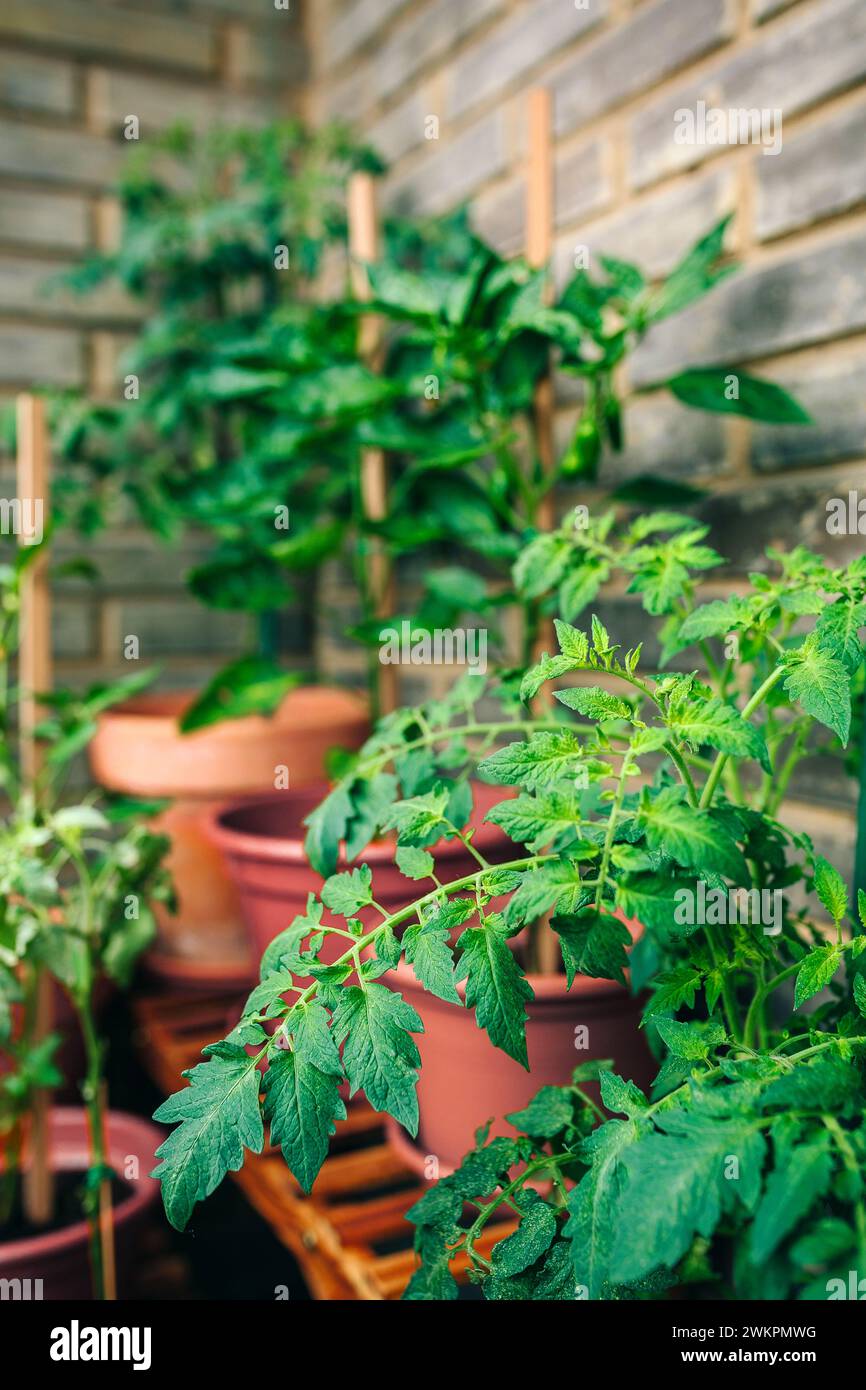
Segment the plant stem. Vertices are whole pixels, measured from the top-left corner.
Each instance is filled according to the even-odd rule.
[[[81,1088],[86,1110],[89,1136],[91,1172],[104,1170],[106,1163],[104,1135],[105,1118],[103,1101],[102,1072],[103,1050],[95,1029],[92,1013],[92,998],[77,1010],[85,1044],[86,1074]],[[102,1301],[106,1299],[106,1274],[103,1245],[103,1224],[99,1216],[105,1179],[103,1177],[98,1189],[88,1188],[86,1205],[89,1236],[93,1290],[95,1299]]]
[[[741,717],[745,720],[757,709],[785,673],[785,666],[778,666],[763,682],[744,707]],[[724,753],[718,753],[704,787],[699,804],[702,810],[710,805],[729,756]]]

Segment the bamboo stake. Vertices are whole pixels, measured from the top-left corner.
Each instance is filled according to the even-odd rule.
[[[51,687],[50,600],[45,556],[43,552],[24,572],[21,583],[19,626],[19,740],[22,784],[34,790],[42,762],[42,752],[33,733],[39,718],[38,693]],[[42,504],[42,530],[48,524],[49,468],[44,402],[34,395],[22,394],[17,399],[17,495],[24,513],[29,506],[35,522],[37,502]],[[29,1166],[24,1170],[23,1201],[28,1218],[36,1225],[45,1225],[51,1217],[54,1201],[54,1179],[50,1159],[50,1126],[51,1092],[41,1087],[33,1097],[29,1150]],[[46,969],[40,969],[37,976],[34,1039],[37,1043],[46,1037],[53,1027],[53,985]]]
[[[358,172],[350,179],[348,193],[349,248],[352,259],[351,271],[353,291],[357,300],[368,303],[372,296],[365,265],[378,259],[379,243],[374,181],[370,173]],[[372,521],[383,521],[387,514],[387,477],[384,451],[377,449],[366,449],[363,454],[361,464],[361,503],[365,516]],[[385,618],[393,612],[393,577],[385,550],[380,542],[374,541],[369,552],[367,573],[376,616]],[[378,367],[381,359],[381,325],[375,315],[368,314],[361,321],[359,332],[359,353],[368,366]],[[396,667],[379,663],[376,678],[378,694],[378,713],[391,713],[398,705]]]
[[[550,264],[553,248],[554,199],[554,176],[551,93],[545,88],[534,88],[529,93],[528,123],[529,127],[529,154],[527,174],[527,259],[532,267],[540,269]],[[544,472],[550,477],[555,467],[554,422],[554,395],[552,375],[548,372],[536,386],[533,415],[536,448]],[[553,497],[550,491],[541,501],[538,514],[539,529],[552,530],[555,520]],[[545,633],[541,639],[541,646],[550,649],[551,633]]]
[[[529,92],[528,109],[529,151],[526,186],[527,198],[527,258],[531,266],[539,269],[549,265],[553,249],[554,201],[554,173],[551,94],[547,88],[534,88]],[[554,417],[555,407],[552,374],[548,371],[537,384],[534,397],[533,416],[535,446],[544,474],[550,478],[555,468]],[[538,964],[541,974],[556,974],[560,964],[559,943],[547,919],[541,924],[537,942]],[[536,520],[540,530],[551,531],[555,523],[553,495],[551,490],[541,499]],[[533,657],[537,660],[543,651],[555,650],[554,630],[551,620],[545,620],[540,626]],[[541,703],[552,704],[552,696],[546,691]]]

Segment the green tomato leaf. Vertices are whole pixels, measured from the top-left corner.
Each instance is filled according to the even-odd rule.
[[[333,1029],[336,1041],[344,1044],[343,1063],[353,1095],[362,1089],[375,1110],[388,1112],[414,1136],[418,1127],[418,1106],[416,1092],[420,1059],[412,1032],[423,1032],[423,1024],[415,1011],[400,995],[377,983],[369,982],[362,986],[348,986],[341,991],[333,1016]]]
[[[166,1216],[177,1230],[184,1230],[195,1203],[211,1195],[227,1173],[237,1171],[243,1166],[245,1149],[260,1154],[265,1139],[259,1101],[259,1074],[255,1057],[249,1057],[244,1047],[221,1041],[203,1050],[208,1060],[183,1073],[190,1084],[167,1099],[155,1112],[154,1120],[167,1124],[180,1123],[155,1152],[160,1162],[151,1175],[160,1180]]]
[[[457,981],[466,980],[466,1004],[475,1009],[478,1026],[486,1030],[491,1041],[528,1070],[525,1030],[527,1016],[524,1005],[535,996],[505,938],[504,929],[497,918],[488,918],[480,927],[469,927],[461,935],[456,944],[461,953],[456,974]]]

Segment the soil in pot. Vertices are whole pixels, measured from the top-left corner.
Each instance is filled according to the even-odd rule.
[[[330,687],[301,687],[290,692],[272,719],[256,716],[230,721],[186,735],[180,732],[177,721],[194,697],[188,693],[143,695],[103,713],[89,751],[93,775],[104,787],[131,795],[170,798],[173,804],[154,820],[154,828],[168,834],[172,842],[168,862],[179,895],[178,915],[159,911],[159,946],[148,956],[148,968],[170,984],[200,989],[243,987],[253,972],[237,890],[206,827],[216,808],[229,797],[254,798],[273,789],[279,768],[285,768],[291,788],[302,788],[323,779],[326,755],[332,747],[359,748],[370,730],[365,703],[353,693]]]
[[[314,790],[281,792],[259,800],[227,805],[212,818],[211,832],[226,861],[237,887],[256,962],[275,936],[306,910],[308,894],[321,891],[322,879],[308,864],[304,848],[304,818],[318,805],[328,788],[321,786]],[[396,868],[394,842],[389,839],[372,843],[358,858],[372,867],[374,899],[387,910],[395,911],[418,896],[418,888]],[[473,783],[475,844],[491,863],[502,862],[514,856],[514,845],[497,826],[483,823],[487,811],[502,800],[502,788]],[[436,873],[442,882],[451,882],[474,872],[479,865],[458,840],[443,840],[430,848],[436,862]],[[329,948],[340,954],[346,948],[336,938],[326,940],[322,955],[327,960]],[[371,925],[380,919],[373,909],[363,909],[358,916]],[[335,926],[345,926],[344,921],[325,912],[323,920]],[[341,856],[340,870],[350,867]]]
[[[396,1122],[388,1120],[390,1143],[416,1172],[431,1178],[450,1174],[473,1144],[476,1128],[492,1118],[491,1135],[514,1133],[503,1116],[524,1107],[542,1085],[567,1083],[575,1066],[590,1060],[612,1058],[619,1073],[643,1086],[650,1083],[656,1070],[640,1027],[641,1003],[617,982],[578,977],[568,991],[564,975],[528,975],[535,997],[528,1006],[527,1041],[529,1071],[492,1045],[486,1033],[477,1026],[474,1011],[444,1002],[421,988],[411,968],[403,962],[385,980],[417,1010],[426,1030],[415,1038],[422,1059],[418,1093],[421,1126],[414,1142]],[[457,986],[464,999],[464,985]]]
[[[137,1117],[112,1110],[107,1118],[108,1157],[121,1191],[114,1212],[118,1283],[121,1296],[135,1263],[142,1231],[159,1199],[159,1183],[149,1175],[154,1165],[154,1153],[165,1134],[152,1124]],[[87,1224],[77,1211],[66,1226],[56,1223],[33,1234],[7,1240],[5,1227],[0,1245],[0,1280],[30,1280],[31,1296],[52,1300],[91,1299]],[[60,1191],[68,1196],[89,1164],[87,1124],[84,1109],[57,1107],[50,1114],[50,1157]]]

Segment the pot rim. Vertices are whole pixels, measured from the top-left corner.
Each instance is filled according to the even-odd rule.
[[[177,726],[178,715],[199,696],[200,691],[192,689],[144,692],[101,712],[97,717],[98,727],[127,726],[130,733],[139,730],[160,730],[185,741],[210,739],[222,742],[247,742],[249,737],[266,731],[274,732],[283,728],[276,718],[286,702],[299,695],[339,695],[345,702],[345,720],[356,716],[359,723],[369,724],[369,714],[364,697],[352,690],[331,684],[296,686],[287,693],[282,704],[272,716],[252,714],[235,719],[227,719],[183,735]],[[319,731],[335,722],[322,699],[311,702],[310,717],[304,720],[305,727]],[[176,702],[176,709],[171,713],[153,711],[149,706]]]
[[[527,1004],[560,1005],[569,999],[584,995],[601,996],[630,994],[625,986],[614,980],[605,980],[577,974],[569,990],[564,973],[551,975],[535,973],[527,973],[525,978],[533,990],[534,998]],[[413,991],[419,995],[429,995],[431,1000],[439,999],[421,985],[411,967],[402,958],[389,974],[403,987]],[[459,982],[455,987],[465,1004],[466,982]],[[446,1008],[446,1001],[439,1001]]]
[[[285,798],[294,794],[289,790],[252,797],[236,797],[222,802],[207,813],[204,822],[205,833],[225,855],[263,862],[308,866],[303,837],[259,835],[224,825],[224,817],[236,811],[261,806],[285,804]],[[395,858],[396,838],[371,842],[355,860],[349,861],[341,844],[338,860],[338,870],[368,860],[374,864],[394,863]],[[457,837],[450,840],[444,839],[429,847],[440,858],[446,860],[465,854],[465,847]],[[491,822],[482,821],[476,830],[475,843],[496,843],[505,834]],[[297,790],[306,799],[312,794],[323,798],[330,789],[327,783],[317,783]],[[473,779],[473,786],[488,786]]]
[[[44,1256],[56,1255],[88,1242],[89,1224],[83,1219],[58,1230],[9,1242],[0,1241],[0,1269],[24,1259],[36,1260]],[[78,1135],[87,1145],[87,1119],[83,1107],[57,1106],[51,1110],[51,1142],[52,1168],[53,1172],[72,1171],[60,1160],[71,1145],[70,1136],[74,1136],[75,1147],[78,1152]],[[157,1197],[159,1184],[148,1172],[141,1175],[134,1183],[122,1178],[130,1192],[113,1210],[113,1224],[116,1229],[127,1224],[153,1204]],[[114,1145],[119,1142],[118,1128],[132,1127],[154,1139],[162,1137],[154,1125],[140,1116],[112,1109],[107,1114],[107,1125],[109,1157],[118,1151]]]

